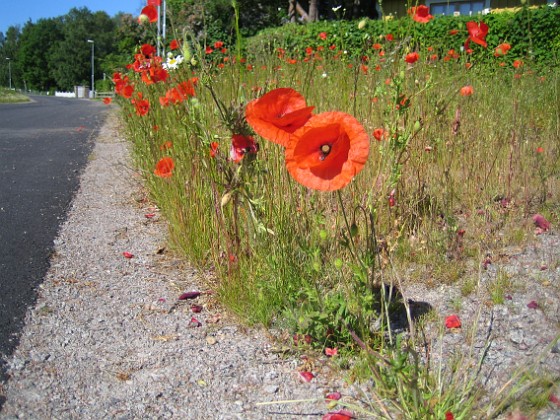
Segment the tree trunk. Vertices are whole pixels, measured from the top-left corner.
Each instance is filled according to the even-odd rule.
[[[313,22],[318,20],[318,1],[320,0],[310,0],[309,3],[309,21]]]

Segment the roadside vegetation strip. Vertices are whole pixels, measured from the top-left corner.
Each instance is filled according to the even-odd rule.
[[[535,234],[544,234],[558,222],[560,184],[557,175],[559,151],[557,98],[560,75],[556,67],[537,71],[527,53],[501,39],[489,39],[490,27],[483,21],[470,21],[456,31],[462,35],[462,49],[436,49],[417,34],[419,25],[429,25],[433,17],[417,8],[401,24],[401,35],[388,33],[372,39],[364,30],[364,48],[353,52],[340,48],[340,34],[318,32],[302,56],[273,45],[267,53],[251,60],[229,54],[232,48],[218,39],[201,47],[189,37],[174,40],[174,50],[163,61],[149,42],[142,44],[129,67],[132,71],[114,76],[115,89],[121,103],[136,159],[154,198],[170,222],[171,244],[200,268],[213,269],[217,278],[216,291],[222,302],[248,322],[284,328],[294,334],[293,341],[333,355],[358,378],[369,377],[377,384],[369,414],[390,416],[397,412],[409,418],[466,418],[488,412],[500,414],[522,400],[516,392],[526,375],[482,409],[479,370],[465,371],[461,366],[482,365],[486,354],[470,355],[442,376],[444,360],[433,372],[419,357],[425,345],[414,325],[433,325],[454,330],[462,329],[461,314],[436,314],[398,295],[414,284],[431,287],[460,285],[466,295],[492,293],[492,303],[498,305],[507,285],[484,290],[482,269],[493,263],[490,256],[505,246],[525,244]],[[553,377],[535,384],[544,395],[552,391]]]
[[[26,96],[14,90],[4,89],[6,88],[0,88],[0,103],[13,103],[28,102],[30,99]]]

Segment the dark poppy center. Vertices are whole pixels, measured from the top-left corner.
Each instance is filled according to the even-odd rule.
[[[321,152],[320,159],[321,161],[325,159],[329,154],[330,153],[332,148],[330,144],[323,144],[322,146],[321,144],[320,151]]]

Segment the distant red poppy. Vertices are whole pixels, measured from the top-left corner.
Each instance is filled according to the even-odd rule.
[[[461,322],[458,316],[456,315],[451,315],[447,317],[446,316],[445,323],[446,328],[452,329],[457,328],[461,328]]]
[[[482,21],[478,23],[473,21],[466,22],[466,24],[469,35],[464,45],[465,49],[469,48],[470,41],[471,41],[484,47],[487,47],[487,43],[485,39],[488,33],[489,29],[488,25]]]
[[[247,153],[256,154],[258,150],[258,146],[253,137],[239,134],[232,135],[232,142],[230,152],[230,159],[236,163],[239,163]]]
[[[312,116],[303,127],[293,133],[289,140],[285,153],[286,159],[286,166],[289,172],[296,181],[311,189],[326,191],[338,190],[347,185],[363,168],[367,160],[369,152],[369,141],[368,136],[361,124],[352,115],[335,111]]]
[[[445,420],[453,420],[455,419],[453,413],[449,411],[445,413]]]
[[[210,54],[214,51],[211,46],[206,46],[205,51],[206,54]]]
[[[412,64],[416,62],[419,58],[419,54],[416,52],[412,52],[414,53],[410,53],[405,56],[405,61],[410,64]]]
[[[166,141],[160,146],[160,150],[167,150],[172,148],[173,147],[173,143],[170,141]]]
[[[107,105],[110,105],[112,101],[112,98],[111,97],[107,97],[103,99],[103,103]]]
[[[387,34],[386,36],[385,34],[385,39],[388,41],[392,41],[394,40],[394,36],[391,34]]]
[[[373,136],[377,141],[381,141],[387,137],[388,133],[382,128],[375,128],[373,132]]]
[[[162,157],[157,163],[154,172],[155,175],[162,178],[168,178],[172,176],[172,172],[174,168],[174,162],[172,158],[170,157]]]
[[[327,38],[327,33],[325,32],[321,32],[320,34],[319,32],[319,36],[322,40],[326,40]]]
[[[170,43],[169,47],[170,47],[171,51],[172,50],[178,49],[180,46],[179,42],[175,39],[173,39]]]
[[[380,50],[382,49],[382,45],[379,43],[374,43],[372,46],[373,49],[376,50]]]
[[[458,34],[459,31],[457,29],[453,29],[449,31],[449,35],[453,35],[451,36]]]
[[[216,142],[212,142],[210,145],[210,155],[211,157],[215,157],[217,155],[218,151],[219,144]]]
[[[494,56],[498,57],[501,56],[505,55],[511,48],[511,45],[507,43],[501,43],[503,44],[499,44],[495,49]]]
[[[157,9],[156,7],[152,5],[148,5],[143,8],[140,15],[138,19],[138,21],[141,25],[143,23],[148,22],[152,23],[157,22],[158,16]]]
[[[522,65],[523,67],[523,62],[520,60],[514,60],[513,63],[513,67],[516,68],[516,69],[521,67]]]
[[[214,44],[214,48],[217,49],[221,49],[223,47],[224,43],[221,41],[216,41]]]
[[[469,96],[473,94],[474,92],[473,87],[470,85],[466,85],[461,88],[459,93],[460,93],[461,96]]]
[[[412,7],[408,10],[408,14],[411,15],[413,20],[420,23],[428,23],[433,17],[434,16],[429,14],[429,9],[427,6],[423,5],[419,5],[419,6]]]
[[[311,118],[313,107],[308,107],[304,97],[296,91],[290,88],[279,88],[271,91],[257,99],[248,103],[245,111],[246,119],[250,126],[254,129],[257,134],[270,141],[286,146],[289,138],[291,134],[306,123]]]
[[[544,152],[544,148],[540,146],[536,148],[536,152],[538,153],[542,153]]]

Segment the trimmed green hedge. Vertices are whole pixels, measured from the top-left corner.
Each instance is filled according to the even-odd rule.
[[[416,23],[409,17],[393,20],[365,20],[365,25],[360,30],[358,21],[324,21],[306,24],[287,24],[281,27],[266,29],[255,36],[246,40],[248,54],[257,56],[283,47],[293,57],[302,57],[307,47],[315,48],[319,46],[327,48],[333,44],[351,54],[362,54],[370,49],[372,44],[377,42],[389,33],[395,37],[395,41],[414,49],[432,47],[442,55],[451,48],[460,51],[468,35],[466,25],[469,20],[484,21],[490,28],[486,39],[489,45],[486,50],[472,43],[476,60],[493,59],[494,47],[503,42],[509,43],[512,47],[503,60],[509,62],[518,59],[530,60],[542,65],[558,64],[560,52],[560,8],[556,7],[543,6],[535,9],[523,8],[516,12],[503,12],[471,17],[465,16],[456,17],[446,16],[438,16],[426,24]],[[324,31],[328,36],[324,40],[318,35]],[[456,35],[449,34],[453,30],[459,30]]]

